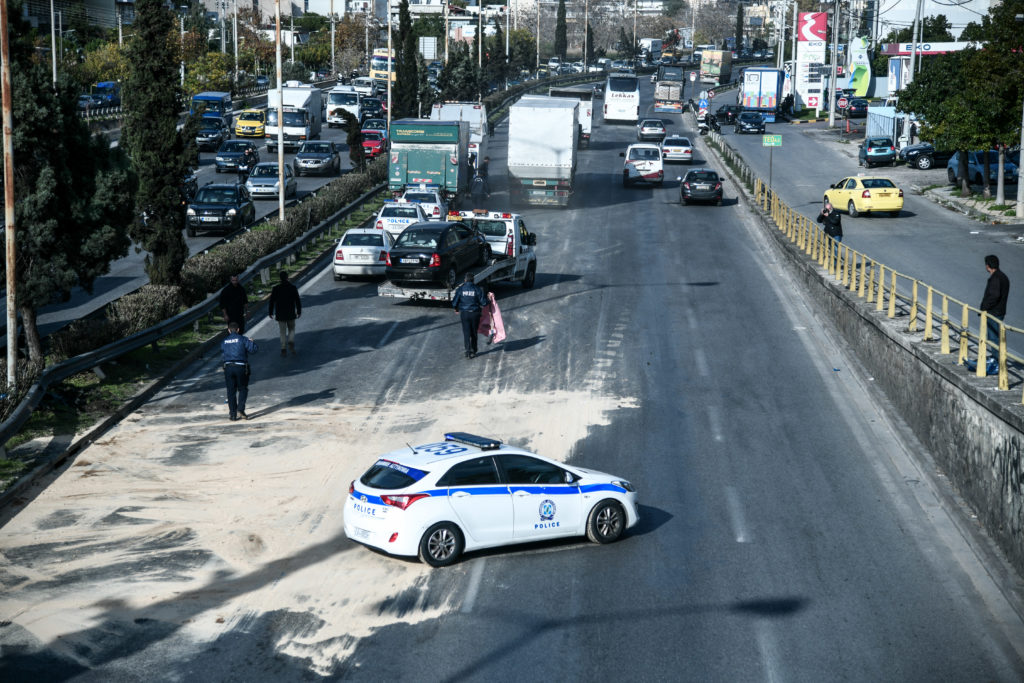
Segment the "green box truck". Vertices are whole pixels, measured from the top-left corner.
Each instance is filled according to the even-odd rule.
[[[467,191],[470,179],[470,172],[468,154],[470,134],[470,124],[466,121],[438,121],[419,119],[404,119],[392,122],[390,133],[388,188],[397,197],[408,187],[424,186],[439,190],[450,204],[454,202]]]

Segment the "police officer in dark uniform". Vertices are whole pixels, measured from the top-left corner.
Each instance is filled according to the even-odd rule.
[[[222,352],[230,420],[235,421],[239,418],[248,419],[245,409],[248,392],[249,374],[248,355],[259,351],[256,343],[250,338],[242,336],[239,332],[239,324],[233,320],[228,323],[229,334],[222,342]]]
[[[482,309],[486,302],[486,296],[484,290],[475,284],[471,273],[466,273],[463,283],[456,289],[452,304],[454,309],[459,313],[464,337],[465,357],[472,358],[476,356],[477,350],[477,331],[480,324]]]

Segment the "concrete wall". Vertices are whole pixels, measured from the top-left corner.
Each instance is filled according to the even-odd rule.
[[[907,318],[889,319],[837,283],[766,218],[765,223],[781,253],[783,263],[829,322],[840,332],[903,419],[928,450],[1018,572],[1024,573],[1024,539],[1021,532],[1024,509],[1024,412],[1019,385],[1007,391],[996,391],[995,377],[977,378],[964,367],[955,365],[956,353],[940,355],[938,341],[924,343],[922,333],[906,333]]]

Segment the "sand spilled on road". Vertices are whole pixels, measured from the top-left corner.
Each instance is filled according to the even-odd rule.
[[[327,406],[281,410],[248,422],[229,423],[222,417],[223,406],[168,413],[151,404],[79,455],[78,460],[5,527],[0,544],[0,574],[9,588],[0,603],[0,619],[15,621],[44,643],[67,653],[92,653],[83,663],[113,656],[109,624],[158,622],[172,626],[173,637],[208,643],[231,629],[243,632],[273,614],[271,633],[278,652],[305,660],[317,673],[328,673],[376,628],[399,621],[414,623],[454,610],[462,596],[453,590],[439,600],[437,585],[454,585],[467,569],[459,566],[437,573],[416,562],[382,556],[347,541],[342,530],[342,507],[349,485],[384,451],[438,440],[444,431],[458,430],[498,437],[558,459],[570,459],[573,448],[593,427],[608,424],[614,411],[636,407],[635,401],[583,392],[557,391],[543,394],[493,393],[393,406]],[[164,627],[149,643],[144,634],[135,638],[139,652],[171,636]]]

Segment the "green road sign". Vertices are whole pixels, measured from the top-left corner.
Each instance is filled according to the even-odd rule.
[[[764,134],[762,141],[762,145],[768,147],[782,146],[782,135],[778,134]]]

